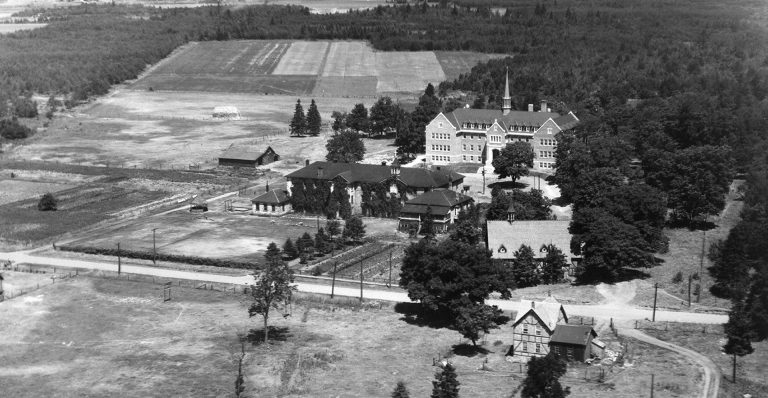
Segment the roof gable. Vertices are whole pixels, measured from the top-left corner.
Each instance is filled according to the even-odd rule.
[[[350,183],[359,183],[363,182],[380,183],[385,181],[393,176],[390,166],[353,163],[339,163],[319,161],[286,175],[287,178],[299,178],[329,180],[340,177]],[[464,176],[451,170],[431,170],[419,168],[400,167],[396,178],[409,187],[421,189],[428,189],[444,187],[448,187],[450,182],[459,183],[463,182]]]
[[[264,193],[251,200],[253,204],[254,203],[281,204],[288,202],[290,198],[284,190],[275,189]]]
[[[455,118],[449,118],[444,114],[441,112],[429,123],[431,124],[437,122],[443,121],[449,123],[452,127],[457,128],[459,127],[455,123]]]
[[[583,325],[562,325],[557,325],[550,340],[551,343],[558,343],[578,345],[586,346],[589,342],[590,336],[593,338],[597,337],[597,334],[591,326]]]
[[[271,146],[261,147],[235,147],[233,146],[226,149],[218,158],[233,159],[255,161],[257,160],[266,153],[270,152],[275,153]]]
[[[567,323],[567,316],[563,307],[558,301],[551,297],[549,297],[543,301],[538,302],[534,301],[521,299],[521,308],[526,308],[528,309],[519,311],[513,324],[513,328],[530,315],[534,315],[538,319],[540,324],[546,326],[550,334],[554,331],[561,313],[562,313],[564,319]]]

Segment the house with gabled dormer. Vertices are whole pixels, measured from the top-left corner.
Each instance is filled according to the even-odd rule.
[[[551,296],[542,301],[521,300],[521,308],[512,324],[513,332],[513,340],[507,355],[527,357],[537,357],[546,356],[550,349],[550,341],[558,324],[568,324],[568,318],[563,306]]]
[[[572,111],[564,115],[551,111],[546,100],[542,100],[538,111],[534,111],[534,105],[529,103],[527,111],[511,110],[511,97],[509,93],[509,80],[507,76],[502,110],[458,108],[451,112],[438,114],[426,127],[426,160],[436,165],[446,165],[464,163],[474,163],[481,165],[490,166],[493,160],[506,145],[518,141],[529,142],[534,150],[534,169],[546,171],[554,169],[555,163],[555,152],[557,145],[556,134],[561,131],[571,129],[580,122]]]

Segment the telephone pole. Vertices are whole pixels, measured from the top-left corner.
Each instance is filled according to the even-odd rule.
[[[156,232],[157,228],[153,228],[152,230],[153,236],[153,264],[156,264],[157,251],[156,250]]]
[[[362,303],[363,299],[363,261],[361,258],[360,263],[360,300]]]
[[[334,264],[332,278],[332,283],[331,298],[335,297],[334,296],[335,285],[336,273],[337,265],[337,261],[334,261]]]
[[[392,281],[392,251],[390,251],[389,256],[389,282],[388,287],[390,287],[391,289]]]
[[[122,274],[121,273],[121,265],[120,248],[120,243],[117,243],[117,248],[118,266],[118,275]]]
[[[652,322],[655,322],[655,318],[657,299],[658,283],[655,283],[654,286],[654,300],[653,307]]]

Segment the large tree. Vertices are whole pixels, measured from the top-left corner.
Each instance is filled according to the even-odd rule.
[[[570,387],[563,388],[559,380],[566,372],[567,366],[565,362],[556,358],[553,354],[542,357],[532,357],[528,363],[527,375],[523,383],[523,387],[521,393],[521,398],[563,398],[570,394]]]
[[[333,162],[337,162],[352,163],[360,161],[364,158],[365,152],[365,146],[360,136],[356,131],[350,130],[345,130],[336,134],[329,139],[326,145],[327,152],[326,160]]]
[[[391,395],[391,398],[409,398],[410,396],[405,384],[403,381],[399,381],[396,386]]]
[[[500,178],[510,177],[513,182],[523,176],[528,175],[529,168],[533,168],[534,152],[531,145],[527,142],[518,141],[510,144],[507,144],[493,160],[492,165],[494,168],[494,173],[498,174]]]
[[[397,147],[397,154],[399,159],[404,162],[414,159],[417,154],[425,152],[425,134],[423,130],[419,131],[409,115],[405,115],[396,128],[396,133],[395,144]]]
[[[351,112],[347,115],[346,119],[346,123],[347,127],[359,133],[361,132],[366,133],[370,132],[370,122],[367,109],[364,104],[358,102],[353,108]]]
[[[303,108],[300,99],[298,99],[295,108],[294,114],[292,119],[290,123],[290,134],[297,136],[302,136],[306,133],[307,123]]]
[[[538,268],[534,253],[531,247],[526,245],[521,245],[519,249],[514,253],[514,257],[512,275],[513,275],[516,287],[521,288],[529,287],[538,285],[540,281]]]
[[[503,312],[495,306],[491,306],[482,304],[468,302],[456,307],[455,318],[453,323],[456,330],[472,342],[473,346],[477,346],[476,342],[482,337],[482,333],[488,334],[491,329],[499,328],[499,320]]]
[[[395,131],[400,113],[398,112],[399,106],[393,103],[392,98],[385,96],[380,98],[370,109],[370,131],[372,135],[385,135]]]
[[[321,117],[314,99],[312,99],[309,108],[307,112],[306,123],[306,130],[308,134],[314,136],[318,136],[320,132],[322,123]]]
[[[533,189],[527,192],[521,190],[515,189],[508,193],[501,189],[494,188],[492,191],[492,198],[491,203],[486,213],[487,220],[507,220],[509,208],[510,204],[514,204],[515,216],[515,220],[547,220],[551,218],[551,209],[552,201],[548,198],[544,196],[542,190]]]
[[[542,284],[555,284],[561,282],[563,279],[563,272],[567,265],[566,258],[562,251],[558,247],[553,244],[548,244],[546,245],[542,245],[539,252],[545,252],[546,254],[542,263],[540,279]]]
[[[430,398],[459,398],[459,387],[460,383],[457,379],[456,371],[454,367],[451,363],[446,363],[440,372],[439,370],[435,375],[435,381],[433,381],[433,388]]]
[[[279,308],[279,305],[284,304],[291,299],[292,292],[297,289],[293,284],[293,272],[282,259],[280,251],[273,241],[268,247],[265,256],[263,268],[254,272],[255,285],[251,287],[251,294],[253,301],[248,310],[249,316],[262,315],[264,324],[264,344],[268,343],[268,322],[270,310]]]
[[[753,326],[750,322],[744,303],[740,300],[735,300],[730,312],[728,322],[723,326],[727,337],[727,341],[723,348],[726,354],[733,355],[733,381],[735,384],[736,368],[736,357],[750,354],[754,352],[751,342],[754,337]]]
[[[365,226],[362,220],[359,216],[351,216],[345,220],[345,225],[342,234],[343,237],[355,243],[359,243],[364,238],[365,234]]]

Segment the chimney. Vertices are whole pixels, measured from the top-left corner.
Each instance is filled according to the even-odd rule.
[[[528,112],[534,112],[534,105],[532,104],[528,104]]]
[[[308,160],[307,158],[305,161],[305,166],[309,166],[310,162],[309,158]]]
[[[318,167],[317,172],[317,178],[323,178],[324,174],[323,169],[323,167]]]
[[[547,101],[545,100],[541,100],[541,103],[540,112],[547,112]]]
[[[269,192],[270,188],[269,190],[269,181],[267,181],[266,186],[265,192]]]
[[[533,301],[531,301],[531,308],[534,308],[535,310],[535,302]]]

